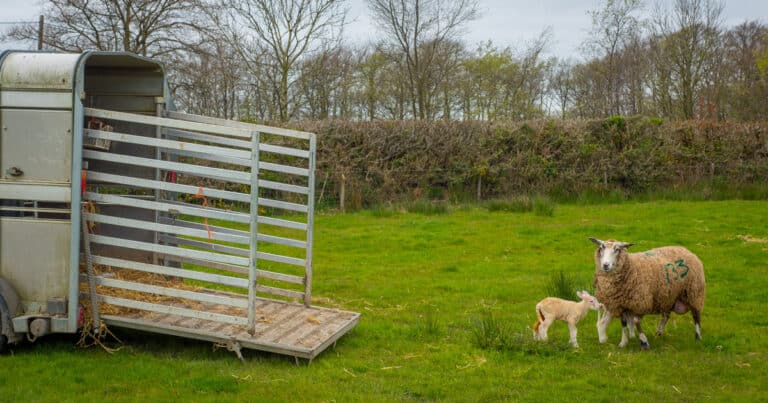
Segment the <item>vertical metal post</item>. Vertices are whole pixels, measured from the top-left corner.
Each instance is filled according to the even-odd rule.
[[[82,211],[81,201],[82,197],[81,189],[82,177],[82,170],[88,166],[82,162],[83,148],[83,132],[85,124],[85,117],[83,108],[84,94],[85,61],[90,53],[86,52],[79,57],[77,69],[75,75],[73,97],[72,124],[71,130],[72,138],[70,177],[71,189],[70,213],[69,287],[68,318],[67,331],[73,333],[77,331],[78,313],[80,297],[79,283],[80,247],[82,232],[80,226]]]
[[[304,305],[308,307],[311,305],[311,301],[312,265],[313,239],[314,210],[315,196],[315,172],[316,150],[316,137],[313,133],[310,137],[310,142],[308,186],[307,217],[306,249],[305,264],[305,277]]]
[[[44,16],[40,14],[39,18],[38,37],[38,42],[37,49],[42,51],[43,47],[44,25]]]
[[[164,113],[164,98],[160,97],[155,97],[156,109],[156,117],[163,117]],[[162,127],[158,125],[155,131],[155,136],[158,140],[162,138]],[[158,202],[161,200],[161,191],[157,187],[155,190],[155,201]],[[161,152],[159,147],[155,147],[155,159],[159,161],[161,158]],[[155,169],[155,181],[161,181],[161,169]],[[159,222],[160,214],[159,210],[154,210],[154,221],[155,223]],[[153,231],[154,236],[153,240],[155,245],[159,243],[159,235],[157,231]],[[153,260],[153,264],[158,265],[159,261],[157,254],[158,253],[152,252]]]
[[[251,335],[255,334],[255,303],[257,263],[257,247],[259,204],[258,205],[259,191],[258,185],[259,175],[259,154],[260,132],[252,132],[251,156],[250,201],[250,216],[249,269],[248,292],[248,331]]]

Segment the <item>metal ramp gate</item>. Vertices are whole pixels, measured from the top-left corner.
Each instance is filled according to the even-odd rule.
[[[311,306],[315,140],[314,134],[166,111],[159,104],[157,117],[85,107],[84,151],[84,199],[90,207],[85,214],[89,260],[99,269],[89,278],[95,285],[95,297],[102,305],[100,318],[107,324],[222,343],[235,350],[244,347],[312,359],[357,324],[359,313]],[[88,289],[85,274],[81,290]],[[84,290],[81,297],[90,298]]]

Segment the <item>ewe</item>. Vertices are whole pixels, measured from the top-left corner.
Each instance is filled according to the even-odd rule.
[[[619,347],[625,347],[628,341],[626,333],[628,322],[634,322],[643,350],[649,348],[648,341],[641,328],[642,316],[648,314],[662,314],[657,330],[657,335],[661,335],[671,312],[682,314],[691,311],[695,326],[695,338],[701,340],[700,315],[703,309],[705,297],[705,282],[703,266],[698,257],[684,247],[678,246],[668,246],[637,253],[628,253],[627,248],[634,244],[612,240],[604,241],[593,238],[588,238],[598,246],[595,255],[595,285],[596,295],[605,308],[606,313],[597,324],[599,340],[602,344],[607,341],[606,328],[613,317],[621,317],[622,327],[622,337]]]
[[[548,329],[555,320],[561,320],[567,322],[570,332],[569,344],[578,349],[576,324],[588,313],[589,309],[598,310],[601,306],[597,299],[585,291],[577,291],[577,295],[582,300],[578,302],[569,301],[558,298],[552,297],[545,298],[536,305],[537,321],[534,326],[534,340],[547,340],[548,336],[547,333]]]

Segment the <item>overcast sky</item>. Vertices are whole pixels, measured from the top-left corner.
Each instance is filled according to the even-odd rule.
[[[479,0],[481,17],[467,26],[464,38],[471,48],[484,41],[490,40],[498,47],[524,48],[526,42],[536,38],[547,26],[552,28],[552,40],[546,55],[551,56],[581,58],[580,45],[584,40],[591,26],[591,20],[586,11],[597,9],[602,1],[596,0]],[[746,20],[757,19],[766,24],[768,17],[768,0],[726,0],[723,16],[726,26],[734,26]],[[365,0],[348,0],[350,25],[346,28],[347,37],[358,42],[376,39],[376,33],[369,17]],[[0,0],[0,21],[36,21],[40,12],[39,0]],[[23,44],[0,43],[0,51],[9,48],[29,48],[37,45],[33,43]],[[655,0],[646,0],[647,9]],[[8,26],[0,24],[0,30]]]

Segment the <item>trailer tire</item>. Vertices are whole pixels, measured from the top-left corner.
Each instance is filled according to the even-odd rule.
[[[8,337],[6,336],[7,332],[13,332],[11,320],[10,315],[7,304],[4,297],[0,294],[0,354],[5,354],[8,350]]]
[[[14,332],[12,320],[16,315],[17,317],[20,304],[20,299],[18,294],[10,283],[5,279],[0,276],[0,353],[7,351],[9,344],[14,344],[21,340],[21,335]]]

